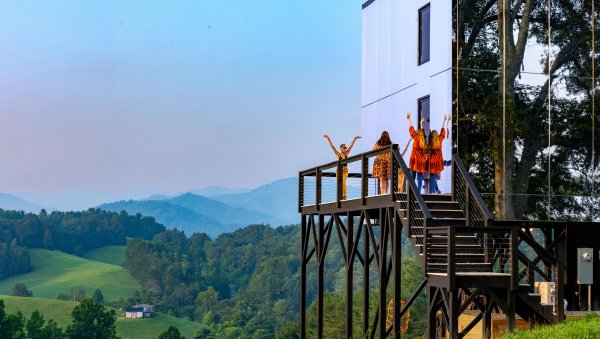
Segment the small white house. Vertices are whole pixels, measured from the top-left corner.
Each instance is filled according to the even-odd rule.
[[[147,304],[140,304],[135,306],[127,307],[124,311],[126,319],[127,318],[137,319],[138,318],[148,318],[153,317],[154,312],[153,311],[153,305]]]

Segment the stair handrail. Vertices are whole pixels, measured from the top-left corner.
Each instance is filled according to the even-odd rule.
[[[452,197],[454,201],[458,201],[458,198],[456,188],[456,181],[459,175],[464,180],[466,188],[465,193],[465,201],[466,205],[464,209],[466,220],[466,225],[470,227],[471,215],[471,209],[469,208],[471,203],[471,194],[477,207],[478,207],[484,218],[484,226],[491,226],[494,218],[492,212],[489,210],[482,197],[457,153],[452,155],[452,156],[452,170],[453,174],[452,185]]]
[[[410,214],[409,196],[413,195],[416,202],[423,214],[424,218],[424,228],[433,219],[432,215],[423,197],[419,191],[403,158],[398,149],[396,147],[393,151],[392,173],[397,173],[397,169],[395,172],[394,164],[397,164],[404,177],[407,184],[407,206]],[[397,175],[392,175],[391,182],[391,189],[393,193],[393,199],[398,201],[399,195],[395,189],[398,184]]]

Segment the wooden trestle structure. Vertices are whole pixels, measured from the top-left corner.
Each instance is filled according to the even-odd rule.
[[[398,150],[397,144],[304,171],[299,174],[299,211],[301,215],[301,338],[307,338],[307,269],[316,260],[317,278],[316,297],[316,337],[322,338],[324,324],[325,264],[331,237],[337,237],[346,270],[346,297],[345,338],[352,338],[357,331],[353,326],[354,271],[362,269],[361,337],[401,337],[401,318],[421,293],[427,293],[427,338],[462,338],[481,322],[483,337],[490,338],[492,312],[506,316],[506,331],[513,331],[517,316],[531,325],[558,322],[564,319],[564,297],[568,222],[495,221],[458,156],[452,158],[452,195],[421,195],[411,177],[409,171]],[[402,230],[407,237],[422,268],[422,282],[401,307],[394,307],[391,327],[386,325],[389,300],[401,300],[401,276]],[[370,176],[374,157],[389,152],[391,171],[391,193],[379,194],[377,180]],[[536,280],[556,283],[554,304],[541,304],[540,295],[533,293]],[[467,310],[478,310],[470,322],[459,330],[458,318]],[[343,197],[342,174],[344,167],[349,169],[347,197]],[[369,308],[375,290],[377,294],[375,311]],[[375,265],[377,274],[370,272]],[[377,281],[370,281],[374,274]]]

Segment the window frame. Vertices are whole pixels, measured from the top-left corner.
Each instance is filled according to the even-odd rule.
[[[422,65],[430,61],[431,55],[431,3],[429,3],[419,9],[418,12],[418,59],[417,57],[418,66]],[[429,18],[428,22],[429,26],[429,35],[427,38],[428,50],[427,59],[422,61],[423,53],[423,27],[423,14],[425,11],[429,11]]]

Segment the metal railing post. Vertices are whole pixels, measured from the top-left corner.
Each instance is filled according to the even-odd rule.
[[[519,279],[519,275],[518,258],[518,245],[517,232],[517,228],[511,226],[510,233],[510,260],[511,286],[513,290],[518,290]]]
[[[340,161],[337,162],[336,175],[336,197],[337,207],[340,208],[341,206],[342,195],[343,177],[342,165],[341,165]]]
[[[362,205],[366,205],[366,198],[368,194],[368,158],[363,154],[361,159],[362,163],[361,174],[361,201]]]
[[[322,198],[321,193],[322,185],[321,170],[319,166],[316,170],[316,209],[319,210],[320,210],[321,198]]]
[[[447,272],[449,284],[449,289],[454,291],[456,283],[455,273],[455,235],[456,229],[453,227],[447,227],[448,241],[448,247]]]
[[[302,212],[302,208],[304,205],[304,177],[303,175],[299,175],[298,203],[298,212],[300,213]]]

